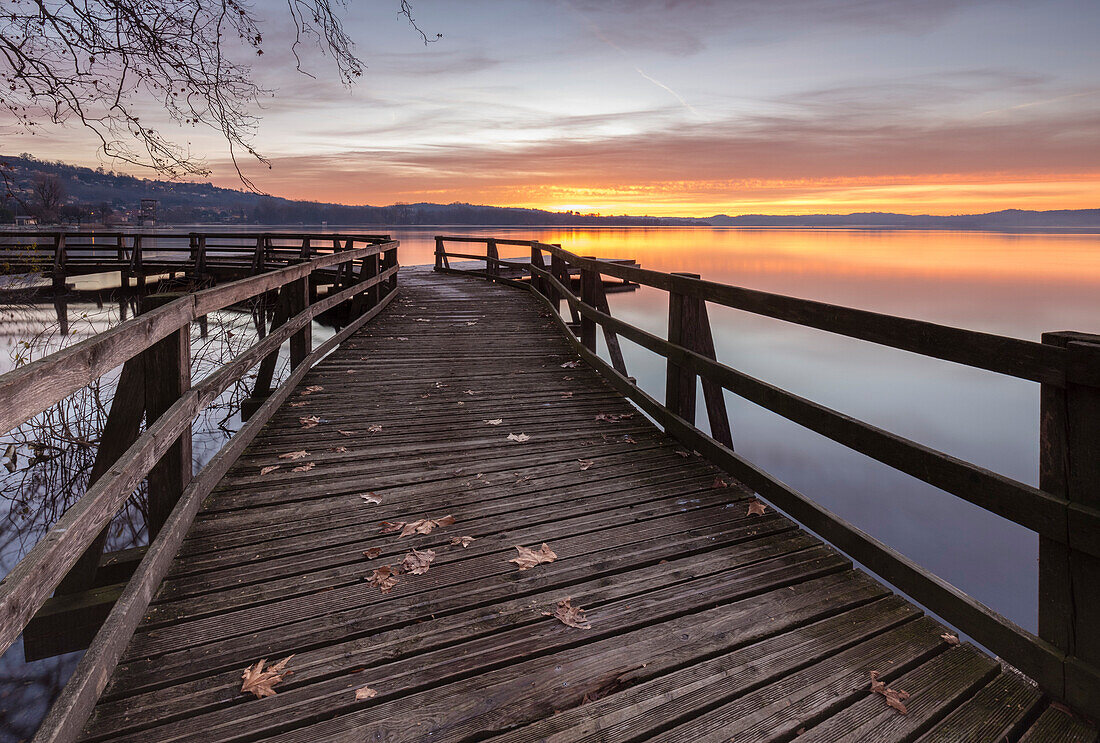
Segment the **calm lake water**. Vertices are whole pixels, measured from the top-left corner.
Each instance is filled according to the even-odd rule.
[[[559,243],[578,254],[635,259],[648,269],[696,272],[706,279],[1037,341],[1043,331],[1072,330],[1100,333],[1100,235],[1056,232],[1002,233],[857,229],[587,228],[380,228],[374,224],[359,231],[388,232],[401,241],[402,265],[432,263],[435,234],[476,234]],[[724,308],[709,308],[719,359],[752,375],[879,426],[1025,482],[1038,483],[1038,385]],[[1035,631],[1037,603],[1037,539],[1032,533],[728,395],[736,448],[741,454],[1024,627]],[[32,729],[73,664],[75,655],[24,666],[18,644],[0,659],[0,740],[18,740]],[[646,289],[609,295],[612,313],[661,336],[666,332],[667,294]],[[628,370],[650,394],[663,399],[664,361],[623,340]],[[25,311],[0,321],[0,371],[9,369],[20,340],[37,330],[34,315]],[[69,312],[88,311],[87,330],[117,322],[117,309],[74,306]],[[5,514],[21,494],[5,490],[0,508]],[[2,550],[5,571],[23,547]],[[232,430],[240,419],[220,416],[213,424]],[[501,257],[523,257],[524,250],[501,248]],[[247,322],[235,322],[237,336],[246,336]],[[317,327],[317,341],[332,331]]]

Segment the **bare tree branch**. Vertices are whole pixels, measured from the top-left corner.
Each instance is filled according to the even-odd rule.
[[[262,163],[270,164],[253,145],[258,119],[255,114],[260,98],[272,94],[253,80],[251,63],[237,61],[233,53],[263,57],[263,37],[257,17],[242,0],[0,0],[0,110],[31,132],[44,122],[81,125],[95,133],[104,155],[172,177],[210,174],[206,164],[188,148],[141,120],[139,112],[150,100],[159,102],[175,124],[215,129],[224,137],[241,181],[255,189],[239,167],[238,155],[244,153]],[[333,60],[342,83],[350,85],[362,75],[363,66],[341,21],[347,0],[285,0],[296,35],[291,49],[303,73],[299,49],[303,43],[311,43]],[[427,44],[431,40],[415,22],[409,2],[402,0],[399,11]]]

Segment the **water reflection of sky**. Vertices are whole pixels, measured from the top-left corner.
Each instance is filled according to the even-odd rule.
[[[1100,333],[1100,236],[1089,234],[1022,234],[859,230],[463,228],[392,228],[404,265],[432,263],[435,234],[480,234],[557,243],[582,255],[635,258],[648,269],[697,272],[707,279],[1037,341],[1043,331],[1072,329]],[[762,379],[892,431],[1028,483],[1036,484],[1038,461],[1038,385],[712,305],[710,309],[719,359]],[[1035,630],[1037,602],[1037,538],[1031,533],[727,394],[737,450],[754,462],[1025,627]],[[3,657],[0,706],[7,706],[17,685],[40,682],[45,702],[75,662],[74,656],[23,666],[18,643]],[[614,315],[657,334],[665,334],[667,294],[646,289],[608,295]],[[629,370],[648,392],[663,398],[664,360],[626,341],[622,342]],[[524,249],[501,247],[501,257],[524,257]],[[22,329],[14,325],[0,327],[8,342]],[[23,723],[33,722],[42,711],[19,711]],[[15,728],[0,732],[0,740],[18,740]],[[315,344],[332,331],[315,327]]]

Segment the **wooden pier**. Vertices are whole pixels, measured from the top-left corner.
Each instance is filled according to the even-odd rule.
[[[834,308],[816,315],[808,303],[582,257],[536,242],[522,282],[488,251],[484,269],[457,276],[440,238],[436,268],[396,268],[396,243],[342,251],[291,266],[196,294],[186,314],[173,302],[117,328],[115,343],[84,343],[36,370],[62,382],[48,388],[29,375],[0,377],[8,428],[87,378],[156,347],[203,308],[257,291],[290,286],[284,320],[232,374],[247,370],[284,341],[299,339],[290,382],[263,395],[252,419],[194,479],[160,489],[172,504],[149,549],[35,740],[44,741],[678,741],[982,741],[1096,743],[1097,688],[1088,634],[1093,606],[1066,575],[1079,614],[1062,617],[1076,644],[1058,647],[1049,615],[1034,637],[751,466],[733,452],[733,433],[721,393],[729,388],[839,439],[846,437],[887,462],[970,499],[997,498],[991,510],[1013,509],[1027,487],[848,418],[828,423],[829,410],[746,377],[715,360],[705,302],[754,302],[773,317],[798,310],[807,324],[846,326],[859,311]],[[87,495],[0,586],[0,630],[9,645],[151,465],[177,460],[168,446],[227,373],[177,390],[177,400],[119,456]],[[938,356],[1043,380],[1046,421],[1066,398],[1087,399],[1099,380],[1082,336],[1048,346],[973,334],[952,352],[936,334],[967,332],[892,318],[866,327],[879,343],[925,345]],[[1088,570],[1098,536],[1091,508],[1060,492],[1037,491],[1048,500],[1032,509],[1073,536],[1062,541],[1044,520],[1045,589],[1065,552],[1074,554],[1074,570]],[[610,316],[600,273],[670,289],[669,337],[659,340]],[[313,262],[351,263],[329,304],[361,298],[332,342],[316,350],[301,345]],[[627,377],[618,336],[661,350],[669,359],[666,399],[661,405]],[[285,659],[287,675],[263,699],[241,690],[244,669]],[[998,661],[853,564],[853,557],[1004,658]],[[696,375],[701,377],[711,436],[694,427]],[[543,562],[525,568],[518,546],[536,551]],[[606,358],[595,354],[598,326],[605,331]],[[1056,522],[1050,500],[1075,519]],[[1069,437],[1088,434],[1076,421]]]

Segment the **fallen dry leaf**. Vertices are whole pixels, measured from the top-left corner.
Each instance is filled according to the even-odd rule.
[[[404,528],[406,522],[396,522],[384,521],[380,524],[381,526],[380,533],[385,534],[399,531]]]
[[[322,420],[317,416],[309,416],[307,417],[300,417],[299,421],[301,424],[303,429],[309,429],[318,425]]]
[[[753,501],[748,504],[747,515],[764,515],[766,506],[763,502],[754,499]]]
[[[242,682],[241,693],[253,693],[257,699],[276,694],[272,687],[283,681],[285,676],[293,673],[285,668],[293,654],[270,666],[265,671],[264,666],[266,659],[259,660],[256,664],[245,669],[242,675]]]
[[[528,548],[516,545],[515,547],[519,552],[519,556],[508,561],[518,564],[520,571],[535,567],[540,564],[553,562],[557,556],[549,547],[546,543],[543,543],[538,551],[532,550]]]
[[[348,430],[342,430],[338,429],[338,433],[344,436],[349,437],[353,436],[355,432]]]
[[[543,612],[543,615],[555,617],[564,624],[568,626],[580,629],[591,629],[591,626],[585,616],[585,611],[582,607],[572,605],[570,596],[559,601],[553,612]]]
[[[615,414],[599,413],[595,418],[596,421],[613,423],[622,420],[633,418],[634,414],[630,413],[624,414]]]
[[[403,568],[404,572],[415,575],[419,575],[428,572],[430,564],[434,559],[437,554],[432,550],[425,550],[421,551],[414,548],[405,557],[403,563]]]
[[[382,431],[382,424],[374,424],[368,426],[368,431],[374,433]]]
[[[950,646],[955,646],[960,644],[960,641],[957,635],[947,632],[948,633],[941,634],[941,638]]]
[[[332,449],[334,452],[341,453],[345,453],[348,451],[347,447],[341,446],[339,446]]]
[[[383,566],[373,571],[371,576],[367,581],[369,585],[378,586],[383,594],[389,593],[398,582],[397,576],[390,566]]]
[[[560,393],[563,398],[569,398],[573,397],[574,393],[570,391],[568,392],[562,392]]]
[[[622,442],[625,443],[634,444],[637,442],[632,437],[628,435],[624,435],[622,438]]]
[[[376,697],[379,692],[369,687],[365,686],[356,690],[355,695],[355,700],[360,701],[370,699]]]
[[[471,395],[481,394],[480,393],[480,391],[472,390],[466,390],[465,389],[464,394]]]
[[[304,458],[310,455],[308,451],[301,450],[301,451],[290,452],[279,455],[278,458],[288,460],[295,460]]]
[[[449,515],[436,520],[430,519],[421,519],[416,521],[403,524],[399,537],[401,538],[415,534],[430,534],[435,527],[442,526],[446,526],[454,524],[455,520],[453,516]]]
[[[519,434],[511,433],[507,436],[507,440],[512,441],[521,442],[525,442],[529,440],[531,436],[521,433]]]
[[[262,468],[260,472],[261,476],[266,475],[273,471],[280,469],[281,465],[273,465],[267,466]]]
[[[382,548],[378,547],[367,548],[363,553],[368,559],[374,559],[381,555],[382,551]]]
[[[580,469],[583,471],[587,470],[595,463],[591,460],[579,459],[577,461],[581,464]]]
[[[712,485],[713,488],[727,488],[731,486],[720,477],[716,477]]]
[[[295,467],[291,470],[294,472],[307,472],[311,470],[316,466],[314,462],[308,462],[308,463]]]
[[[452,545],[460,545],[464,548],[466,548],[474,541],[476,541],[474,537],[470,536],[463,536],[459,537],[455,537],[451,538],[450,543]]]
[[[674,453],[682,458],[688,458],[692,455],[690,453],[684,450],[674,450]]]
[[[876,671],[870,671],[871,683],[871,691],[882,695],[885,699],[887,705],[895,709],[902,715],[907,714],[907,706],[903,703],[911,697],[908,692],[901,690],[895,690],[888,687],[885,682],[879,680],[880,674]]]
[[[372,492],[369,493],[363,494],[362,493],[360,497],[368,504],[378,504],[382,503],[382,498],[376,494]]]
[[[503,419],[488,419],[483,421],[487,424],[495,426],[503,424]]]
[[[561,368],[578,368],[581,363],[579,360],[572,361],[566,362],[560,365]]]
[[[399,341],[407,341],[410,340],[406,337],[397,337],[396,340]]]
[[[308,403],[305,401],[299,401],[297,402],[293,402],[289,403],[290,408],[291,407],[301,407],[306,405]]]
[[[312,394],[314,392],[323,391],[324,387],[319,385],[311,385],[306,387],[305,387],[301,394],[304,396]]]

